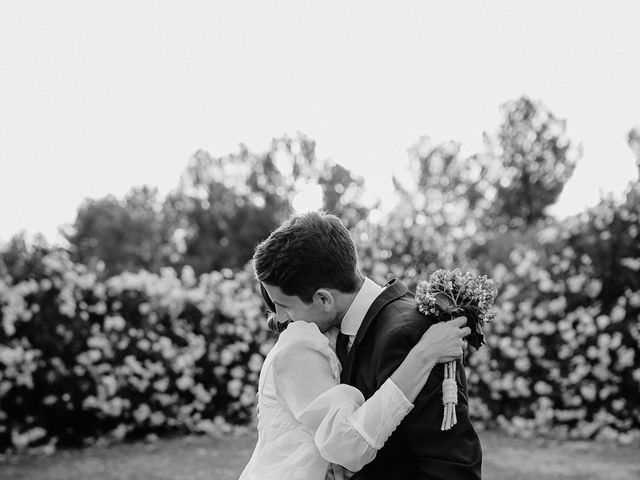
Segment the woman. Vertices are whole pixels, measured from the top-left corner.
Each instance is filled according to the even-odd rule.
[[[412,403],[420,392],[434,366],[460,357],[465,343],[462,339],[471,332],[464,317],[431,326],[398,368],[367,402],[358,389],[340,383],[340,364],[335,352],[336,328],[323,335],[316,324],[298,321],[278,325],[278,318],[272,313],[270,323],[282,331],[275,345],[266,358],[261,371],[258,390],[258,440],[252,456],[239,480],[325,479],[331,464],[341,465],[352,471],[357,471],[375,458],[377,452],[412,408]],[[263,288],[264,299],[272,312],[277,311]]]

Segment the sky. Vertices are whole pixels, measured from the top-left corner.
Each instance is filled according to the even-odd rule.
[[[164,195],[174,188],[192,153],[201,148],[218,157],[237,151],[241,142],[257,153],[268,149],[273,138],[302,131],[317,142],[317,156],[338,162],[364,177],[369,189],[390,202],[393,176],[407,173],[407,149],[425,134],[437,143],[452,140],[461,142],[463,155],[482,151],[482,132],[496,132],[500,122],[500,105],[524,94],[541,101],[566,122],[570,140],[582,145],[583,155],[552,212],[562,217],[596,204],[602,194],[622,195],[629,181],[638,176],[634,157],[625,139],[630,128],[640,125],[640,2],[628,1],[334,1],[310,2],[292,1],[58,1],[0,0],[0,240],[6,240],[18,231],[41,232],[52,242],[60,242],[58,226],[71,223],[82,200],[111,194],[122,196],[134,185],[156,185]]]

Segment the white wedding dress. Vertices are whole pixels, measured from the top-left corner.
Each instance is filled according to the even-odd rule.
[[[280,480],[289,479],[324,480],[330,462],[341,465],[352,471],[357,471],[374,459],[377,452],[413,406],[389,378],[369,400],[365,401],[360,391],[354,387],[340,384],[340,364],[330,341],[331,334],[323,335],[315,324],[298,321],[290,324],[280,337],[266,358],[260,374],[258,390],[258,440],[251,458],[239,480]]]

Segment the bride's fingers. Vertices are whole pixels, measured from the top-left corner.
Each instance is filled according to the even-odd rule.
[[[465,337],[471,334],[471,330],[469,327],[465,327],[461,329],[460,329],[458,333],[462,336],[460,337]]]

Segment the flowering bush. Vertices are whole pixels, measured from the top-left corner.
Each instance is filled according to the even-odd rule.
[[[89,444],[101,437],[119,438],[175,430],[204,431],[231,423],[246,423],[251,420],[259,371],[271,343],[267,336],[261,302],[249,269],[236,274],[214,272],[196,279],[192,270],[185,268],[179,278],[171,268],[157,275],[146,272],[121,274],[101,283],[81,265],[73,264],[64,253],[54,252],[43,259],[44,275],[11,285],[11,279],[0,279],[0,305],[2,309],[0,332],[0,449],[41,444]]]
[[[523,436],[542,435],[577,438],[604,438],[627,442],[640,441],[640,241],[640,181],[631,184],[625,200],[604,199],[598,206],[561,223],[549,219],[523,229],[463,229],[473,223],[474,213],[470,208],[465,222],[448,227],[442,215],[412,207],[411,196],[385,221],[373,226],[361,225],[356,234],[360,252],[366,252],[362,264],[367,274],[383,284],[394,276],[403,278],[412,288],[437,268],[458,268],[487,274],[501,284],[500,294],[496,300],[497,317],[485,327],[487,346],[470,355],[467,375],[470,392],[470,411],[477,425],[494,425]]]
[[[552,434],[574,438],[603,438],[628,443],[640,440],[640,251],[637,239],[640,222],[640,183],[632,186],[625,203],[619,205],[609,199],[567,224],[551,224],[537,232],[536,247],[521,245],[511,251],[509,264],[496,264],[493,275],[504,286],[496,302],[499,312],[495,320],[487,325],[487,349],[480,349],[472,358],[469,373],[471,412],[483,420],[498,424],[516,435]]]

